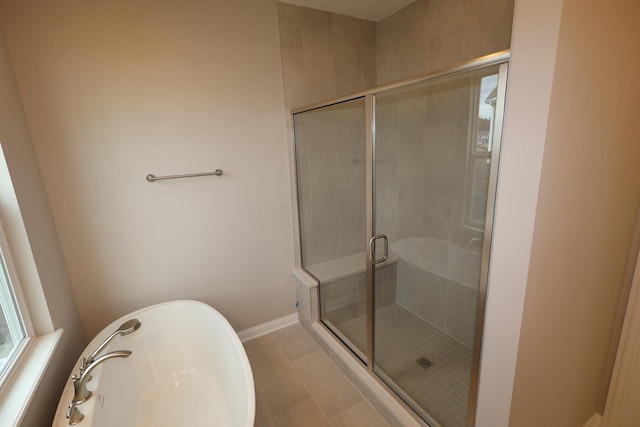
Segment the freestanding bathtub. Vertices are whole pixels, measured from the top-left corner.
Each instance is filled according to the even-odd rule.
[[[87,357],[113,332],[126,321],[136,318],[142,323],[139,329],[125,336],[116,336],[100,354],[105,354],[119,349],[133,352],[129,357],[108,359],[91,369],[93,378],[86,385],[94,396],[77,407],[84,417],[77,425],[81,427],[151,427],[174,426],[195,427],[214,426],[253,427],[255,415],[255,398],[252,372],[244,349],[237,335],[225,318],[210,306],[196,301],[173,301],[138,310],[115,321],[98,334],[86,348],[71,374],[77,374],[81,358]],[[73,398],[74,394],[71,376],[62,394],[52,427],[68,426],[67,409]]]

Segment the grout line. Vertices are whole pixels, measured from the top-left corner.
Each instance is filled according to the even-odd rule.
[[[337,414],[333,417],[329,419],[330,421],[350,410],[364,402],[367,402],[370,406],[380,418],[386,422],[383,416],[376,410],[374,406],[360,390],[357,386],[342,370],[328,354],[318,345],[318,349],[313,352],[308,354],[302,357],[306,357],[318,351],[325,355],[335,369],[353,386],[355,390],[362,399],[351,407],[344,410]],[[305,329],[305,333],[312,339],[313,339],[306,330]],[[327,414],[325,412],[325,417],[329,418]],[[321,406],[320,409],[324,412]]]
[[[267,417],[270,422],[271,420],[271,424],[275,426],[275,422],[268,407],[266,405],[257,386],[254,380],[254,386],[256,390],[256,393],[259,397],[262,406]],[[255,419],[254,422],[255,424]]]
[[[465,363],[466,358],[458,352],[462,349],[456,345],[449,349],[447,340],[435,339],[431,344],[402,352],[397,352],[397,347],[384,348],[393,354],[387,353],[387,357],[406,357],[402,363],[394,363],[386,367],[385,372],[399,384],[409,396],[427,406],[426,410],[434,417],[446,423],[453,422],[457,415],[466,414],[466,405],[468,394],[468,372],[465,376],[465,370],[455,364]],[[446,362],[454,365],[446,366],[439,370],[431,370],[431,380],[425,377],[422,382],[419,377],[409,378],[411,369],[416,367],[410,362],[415,352],[422,354],[426,353],[437,364],[445,362],[434,360],[446,356]],[[404,319],[409,313],[401,309],[395,313],[390,313],[389,320],[399,321],[404,324],[412,319]],[[428,381],[436,384],[440,391],[438,397],[433,396],[425,387],[429,387]],[[433,345],[440,346],[445,345],[447,348],[434,352]],[[385,309],[393,311],[392,307],[385,307],[377,312]],[[454,423],[453,425],[464,425],[461,423]],[[415,333],[415,331],[407,331],[407,333]],[[383,356],[381,363],[385,365]],[[449,354],[452,350],[456,354]],[[445,394],[448,398],[444,399]]]
[[[282,354],[284,359],[292,370],[294,374],[300,381],[300,382],[310,397],[313,398],[313,394],[311,392],[308,388],[306,384],[300,376],[295,368],[289,360],[283,350],[280,346],[278,342],[273,335],[273,333],[269,333],[272,339],[276,342],[277,346],[275,349],[267,351],[270,353],[278,351]],[[276,417],[303,403],[310,399],[305,399],[305,400],[282,411],[277,414],[272,414],[271,410],[266,404],[264,405],[272,420],[273,421]],[[255,386],[257,390],[259,390],[257,384]]]
[[[320,409],[321,414],[322,414],[326,421],[330,422],[329,418],[327,416],[322,409],[313,395],[310,392],[310,398],[307,399],[281,412],[274,417],[271,418],[275,418],[274,419],[292,410],[297,407],[309,402],[310,400],[314,402],[316,406]]]
[[[300,381],[300,382],[303,386],[311,398],[315,400],[313,393],[312,393],[307,384],[294,366],[291,361],[289,361],[286,355],[282,349],[282,348],[278,347],[279,349],[282,353],[289,366]],[[285,412],[297,406],[302,403],[303,403],[310,399],[306,399],[305,401],[293,406],[293,407],[287,409]]]
[[[371,407],[376,413],[380,418],[384,420],[384,418],[375,408],[353,382],[340,368],[330,356],[319,346],[318,348],[312,352],[305,355],[295,360],[300,360],[304,358],[309,357],[314,353],[319,352],[324,355],[329,360],[331,364],[336,370],[342,376],[350,383],[358,394],[362,399],[352,406],[342,411],[331,418],[326,413],[322,407],[318,404],[319,407],[325,416],[330,422],[337,417],[352,409],[358,405],[364,402],[368,402]],[[303,327],[304,332],[309,338],[315,342],[313,339]],[[306,382],[301,378],[303,382],[308,389]],[[310,394],[315,398],[314,394],[309,390]],[[293,366],[294,370],[298,370]]]
[[[337,372],[351,384],[361,399],[351,407],[345,409],[331,418],[328,415],[319,403],[306,382],[293,364],[294,361],[289,360],[280,343],[272,333],[267,334],[275,341],[276,347],[265,352],[268,353],[279,351],[302,385],[310,397],[274,415],[265,403],[259,388],[257,384],[255,385],[256,391],[261,401],[262,405],[271,421],[275,426],[275,419],[302,404],[308,402],[311,398],[320,410],[325,420],[332,424],[335,419],[350,410],[366,402],[379,418],[385,422],[388,427],[389,424],[382,415],[360,390],[352,380],[340,368],[333,359],[326,354],[326,353],[309,334],[304,328],[303,330],[305,335],[317,345],[316,349],[294,360],[297,361],[309,357],[317,352],[325,355]]]

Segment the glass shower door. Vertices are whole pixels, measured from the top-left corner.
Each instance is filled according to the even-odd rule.
[[[369,372],[384,381],[431,426],[458,427],[473,425],[496,180],[508,62],[504,54],[485,58],[423,78],[382,86],[355,96],[297,110],[293,114],[302,267],[319,282],[319,319],[363,361]]]
[[[487,204],[491,197],[489,183],[494,151],[499,66],[496,65],[381,92],[375,95],[376,116],[375,137],[373,234],[387,236],[389,257],[385,264],[375,264],[374,371],[424,418],[445,427],[467,426],[474,343],[476,339],[476,317],[480,291]],[[387,279],[381,287],[378,281],[380,277]]]
[[[301,112],[293,115],[296,146],[296,166],[300,223],[302,267],[319,281],[320,319],[364,361],[366,361],[367,337],[367,302],[365,236],[365,98],[357,98],[351,100]]]

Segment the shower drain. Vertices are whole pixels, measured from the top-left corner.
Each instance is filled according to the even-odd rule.
[[[420,357],[420,358],[416,360],[416,363],[423,368],[426,369],[432,366],[433,364],[434,363],[427,358],[425,357]]]

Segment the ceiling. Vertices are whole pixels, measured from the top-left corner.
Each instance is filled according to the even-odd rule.
[[[278,0],[283,2],[316,9],[322,10],[377,22],[410,4],[416,0]]]

